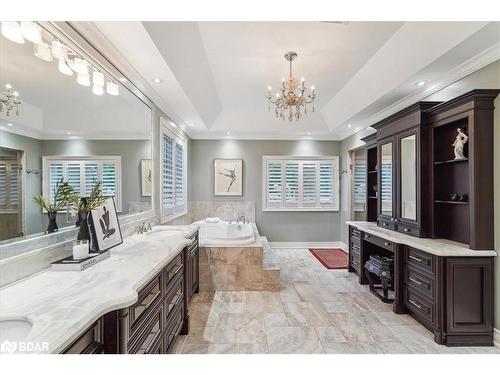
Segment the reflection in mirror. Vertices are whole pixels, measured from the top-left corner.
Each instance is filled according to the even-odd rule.
[[[46,203],[53,204],[56,187],[61,177],[80,198],[88,196],[95,182],[102,182],[102,195],[114,197],[119,215],[151,210],[151,125],[152,119],[151,108],[133,94],[115,78],[101,68],[92,65],[75,53],[71,47],[63,46],[45,30],[41,29],[44,43],[34,44],[26,40],[24,44],[19,44],[0,36],[0,95],[4,100],[9,92],[18,91],[18,115],[15,108],[8,113],[5,106],[0,113],[0,241],[25,236],[38,235],[47,231],[49,222],[47,213],[33,199],[40,195]],[[55,215],[59,230],[75,225],[77,214],[66,205]]]
[[[381,214],[392,217],[393,214],[392,209],[393,192],[392,185],[392,172],[393,168],[392,157],[392,142],[388,142],[381,146],[381,166],[380,170],[381,176]]]
[[[354,209],[354,220],[359,220],[363,221],[366,220],[367,208],[366,209],[367,191],[367,154],[365,148],[361,148],[353,151],[353,187],[354,185],[353,193],[353,202],[352,206]]]
[[[402,217],[407,219],[416,220],[416,137],[414,133],[413,135],[402,138],[400,146],[401,148],[401,207]]]

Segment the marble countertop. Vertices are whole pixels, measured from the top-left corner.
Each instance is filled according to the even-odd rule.
[[[443,239],[418,238],[394,231],[379,227],[375,222],[357,221],[346,221],[346,224],[357,228],[362,231],[382,238],[393,242],[406,245],[434,255],[447,257],[454,256],[497,256],[496,250],[472,250],[465,244]]]
[[[23,342],[40,343],[40,352],[59,353],[78,337],[97,319],[108,312],[133,305],[138,299],[138,291],[156,274],[174,258],[191,240],[185,239],[199,228],[194,225],[172,225],[168,228],[179,228],[183,231],[175,235],[167,235],[158,230],[161,226],[154,227],[154,231],[125,238],[123,244],[111,249],[111,257],[83,271],[54,271],[50,269],[34,275],[0,289],[0,320],[7,318],[23,318],[32,324],[31,330]]]

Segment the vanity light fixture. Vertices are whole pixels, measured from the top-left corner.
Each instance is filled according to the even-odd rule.
[[[51,44],[52,54],[54,58],[59,60],[63,60],[63,61],[67,59],[67,53],[66,46],[63,44],[58,40],[53,40]]]
[[[106,93],[109,95],[115,96],[119,95],[119,88],[118,84],[117,84],[110,81],[106,82]]]
[[[23,37],[33,43],[38,44],[42,43],[41,33],[41,29],[35,22],[31,21],[22,21],[21,24],[21,32]]]
[[[58,70],[63,74],[68,76],[72,76],[73,75],[73,71],[64,60],[63,61],[62,59],[58,61]]]
[[[90,87],[90,75],[87,73],[77,73],[77,83],[81,85],[86,87]]]
[[[98,71],[94,71],[93,74],[92,78],[93,84],[92,92],[96,95],[103,95],[104,93],[104,75],[100,72]]]
[[[53,61],[53,57],[51,52],[51,48],[48,43],[42,42],[41,43],[35,44],[34,45],[34,55],[40,59],[47,62],[51,62]]]
[[[21,28],[18,22],[14,21],[2,21],[0,26],[1,32],[2,35],[9,40],[15,43],[22,44],[24,43],[24,38],[21,31]]]

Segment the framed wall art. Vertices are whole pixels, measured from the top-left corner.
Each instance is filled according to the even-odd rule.
[[[243,196],[243,159],[214,159],[214,196]]]

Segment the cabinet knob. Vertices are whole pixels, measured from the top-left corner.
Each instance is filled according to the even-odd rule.
[[[390,246],[392,244],[389,242],[384,242],[385,247],[386,246]]]
[[[409,232],[410,230],[408,228],[404,228],[404,232]]]

